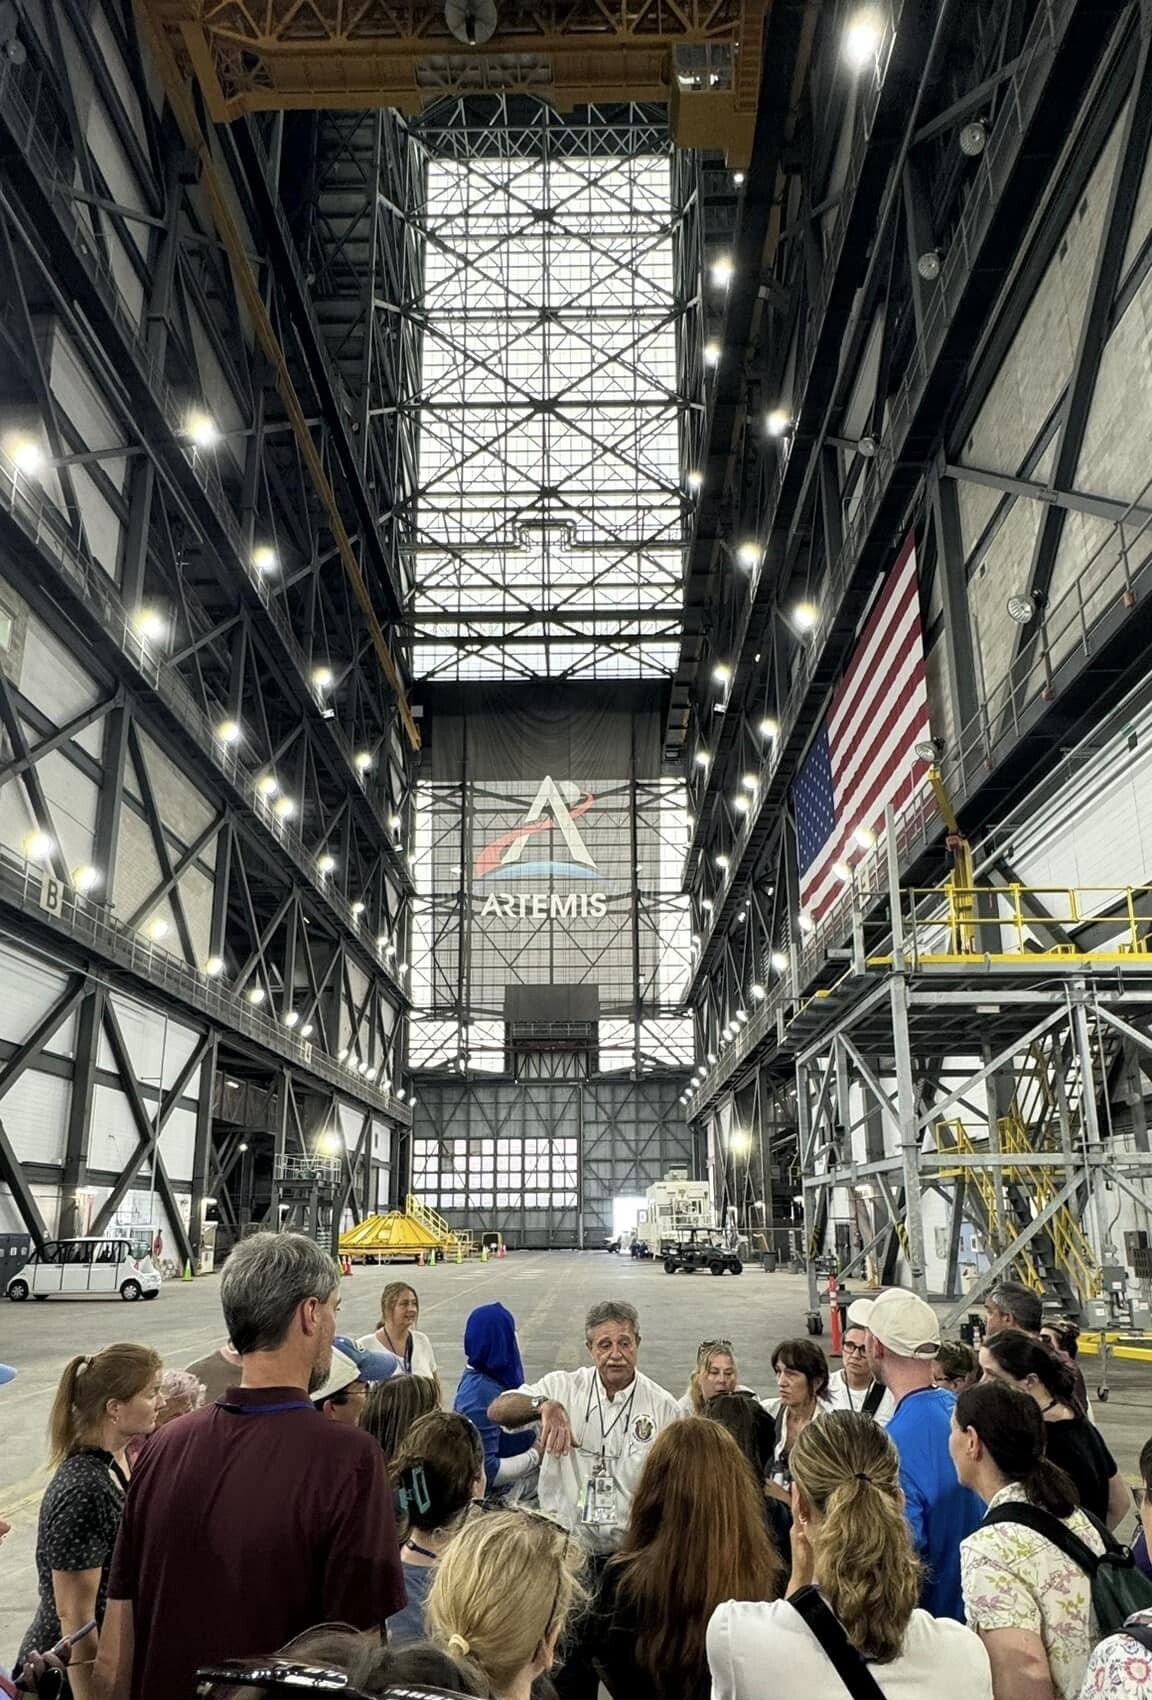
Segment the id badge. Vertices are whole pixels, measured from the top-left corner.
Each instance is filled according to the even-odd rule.
[[[618,1502],[616,1485],[612,1477],[605,1472],[597,1471],[585,1484],[581,1507],[581,1523],[597,1527],[612,1526],[617,1523]]]

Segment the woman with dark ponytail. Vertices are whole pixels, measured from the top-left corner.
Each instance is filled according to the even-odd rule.
[[[854,1660],[863,1662],[882,1695],[905,1700],[993,1700],[988,1659],[975,1634],[950,1618],[936,1619],[918,1605],[923,1577],[904,1513],[896,1448],[870,1415],[836,1410],[803,1428],[790,1452],[793,1565],[786,1601],[729,1601],[716,1608],[708,1628],[707,1649],[715,1700],[842,1700],[848,1691],[826,1651],[828,1629],[835,1640],[837,1618]]]
[[[1104,1541],[1093,1523],[1078,1506],[1076,1489],[1066,1473],[1045,1455],[1045,1437],[1051,1432],[1034,1397],[995,1378],[965,1391],[957,1399],[949,1448],[960,1482],[974,1490],[987,1505],[985,1522],[961,1543],[961,1578],[967,1622],[980,1634],[991,1659],[995,1700],[1076,1700],[1095,1638],[1089,1576],[1041,1530],[1044,1518],[1056,1520],[1097,1554],[1104,1550]]]
[[[1018,1330],[1004,1330],[988,1337],[978,1354],[985,1381],[998,1381],[1026,1394],[1037,1406],[1043,1419],[1046,1456],[1066,1473],[1075,1487],[1080,1505],[1114,1530],[1132,1508],[1132,1495],[1098,1429],[1079,1410],[1075,1369],[1038,1340]]]
[[[128,1443],[153,1431],[160,1402],[161,1358],[150,1348],[129,1343],[111,1345],[93,1355],[78,1355],[67,1365],[54,1400],[49,1422],[50,1460],[57,1467],[41,1501],[36,1551],[39,1597],[37,1613],[20,1649],[17,1670],[33,1649],[46,1649],[95,1618],[97,1629],[78,1644],[69,1663],[69,1684],[75,1700],[89,1700],[91,1676],[103,1617],[108,1576],[130,1470]]]

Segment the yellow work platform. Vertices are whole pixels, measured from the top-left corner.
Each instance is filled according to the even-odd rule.
[[[340,1236],[339,1255],[360,1261],[416,1258],[422,1260],[433,1253],[445,1258],[460,1258],[471,1255],[474,1249],[470,1232],[453,1230],[445,1220],[410,1195],[406,1200],[404,1210],[371,1215]]]

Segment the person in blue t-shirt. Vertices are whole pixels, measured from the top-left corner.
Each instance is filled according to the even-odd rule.
[[[512,1314],[500,1302],[475,1308],[467,1319],[464,1342],[467,1365],[456,1392],[453,1410],[468,1417],[479,1431],[483,1443],[487,1491],[504,1498],[514,1483],[520,1483],[519,1493],[523,1493],[539,1463],[535,1427],[510,1434],[489,1418],[487,1409],[501,1394],[519,1389],[526,1382]]]
[[[892,1288],[873,1301],[866,1317],[868,1358],[874,1377],[890,1390],[897,1404],[886,1430],[900,1456],[900,1480],[909,1527],[926,1571],[920,1604],[933,1615],[964,1621],[960,1568],[960,1542],[981,1523],[984,1509],[977,1495],[959,1483],[948,1448],[955,1395],[933,1384],[933,1367],[940,1345],[939,1323],[931,1307],[914,1293]]]

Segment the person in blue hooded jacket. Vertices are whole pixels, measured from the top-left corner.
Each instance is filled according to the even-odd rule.
[[[521,1388],[525,1379],[513,1316],[502,1303],[494,1303],[475,1308],[467,1319],[464,1342],[467,1365],[454,1399],[454,1410],[470,1419],[480,1434],[484,1450],[487,1493],[503,1497],[514,1483],[518,1484],[540,1465],[534,1428],[508,1433],[488,1417],[488,1408],[500,1394]]]

